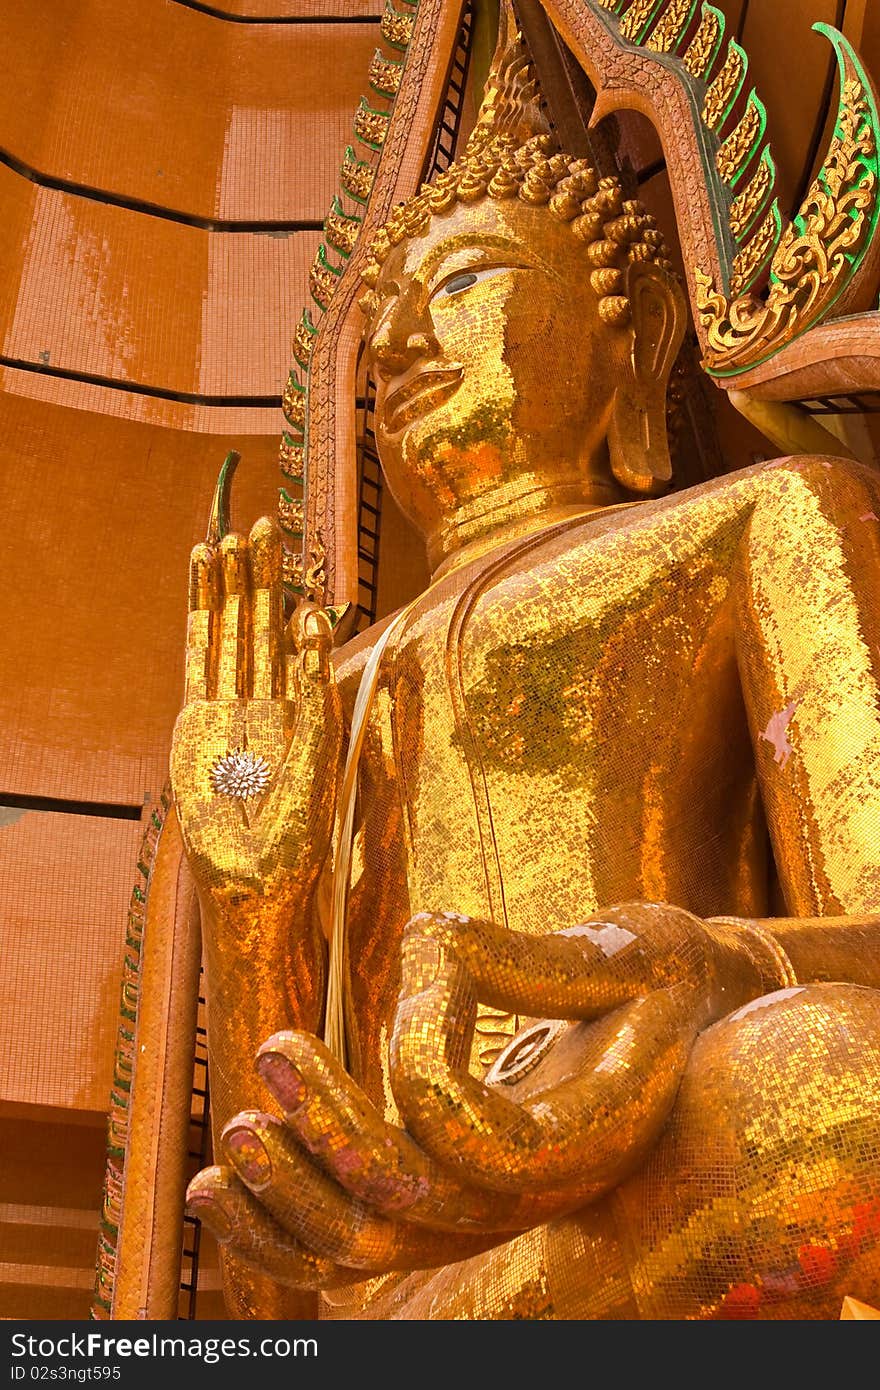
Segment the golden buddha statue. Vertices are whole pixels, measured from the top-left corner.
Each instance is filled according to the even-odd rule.
[[[668,383],[684,333],[685,305],[652,220],[584,162],[496,129],[479,132],[465,159],[392,216],[367,274],[367,348],[377,382],[377,438],[387,487],[427,541],[432,583],[409,607],[334,651],[327,612],[305,601],[284,626],[280,532],[271,520],[198,547],[193,557],[186,702],[176,730],[171,772],[184,843],[201,894],[216,1165],[194,1179],[188,1203],[225,1245],[230,1311],[264,1317],[279,1309],[252,1267],[284,1289],[320,1291],[323,1315],[374,1318],[837,1318],[844,1295],[876,1303],[880,1281],[880,867],[877,850],[880,815],[880,483],[862,467],[818,455],[783,459],[673,492],[666,423]]]

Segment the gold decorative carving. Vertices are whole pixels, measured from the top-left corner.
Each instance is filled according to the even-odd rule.
[[[706,10],[696,33],[684,56],[684,66],[691,75],[699,79],[705,78],[721,36],[721,26],[719,18],[714,12]]]
[[[620,31],[623,36],[631,41],[637,41],[642,30],[656,7],[657,0],[635,0],[621,21]]]
[[[316,302],[322,309],[326,309],[334,292],[339,279],[340,271],[327,263],[325,247],[321,245],[309,273],[310,290]]]
[[[294,428],[300,431],[304,430],[305,420],[305,395],[302,387],[291,374],[286,384],[282,396],[282,410],[289,424]]]
[[[702,113],[703,120],[710,129],[714,129],[719,125],[744,79],[746,66],[742,52],[736,44],[731,42],[726,59],[721,69],[709,88]]]
[[[762,112],[755,102],[753,94],[749,101],[746,112],[731,134],[720,147],[716,156],[716,167],[721,178],[726,182],[731,183],[740,171],[745,161],[752,152],[761,132],[762,120]]]
[[[326,551],[319,532],[309,550],[309,563],[305,570],[304,581],[304,588],[308,597],[315,602],[323,603],[325,594],[326,582],[325,564],[326,560]]]
[[[304,569],[303,557],[300,553],[285,547],[282,554],[283,579],[286,586],[297,592],[301,592],[303,587]]]
[[[743,191],[733,203],[730,214],[730,225],[735,237],[739,239],[744,235],[756,215],[764,203],[774,182],[774,170],[768,153],[761,161],[755,173]]]
[[[278,510],[280,523],[289,532],[300,535],[303,531],[304,521],[304,504],[302,498],[293,498],[282,488],[279,492]]]
[[[294,358],[304,369],[308,368],[309,361],[315,334],[315,328],[304,320],[300,320],[294,331],[292,350]]]
[[[360,223],[358,219],[348,217],[332,209],[326,218],[324,226],[328,241],[345,256],[349,256],[353,250],[360,230]]]
[[[290,435],[284,435],[279,450],[279,461],[282,472],[290,480],[302,483],[304,471],[304,446],[294,441]]]
[[[354,130],[357,137],[364,143],[372,148],[380,149],[386,137],[389,119],[388,113],[375,110],[367,105],[363,98],[354,118]]]
[[[698,310],[708,337],[706,361],[710,370],[721,371],[753,364],[779,348],[823,315],[836,297],[854,256],[863,245],[877,209],[877,176],[869,165],[876,153],[867,95],[861,81],[852,75],[844,81],[838,127],[822,171],[813,184],[798,217],[786,231],[773,258],[769,291],[765,300],[752,296],[736,299],[737,285],[748,281],[747,266],[739,257],[730,300],[718,291],[704,272],[698,272]],[[758,258],[769,231],[767,218],[743,255],[753,264]]]
[[[731,294],[741,294],[752,282],[773,251],[778,236],[779,226],[779,215],[776,203],[764,219],[744,249],[734,257],[731,278]]]
[[[326,580],[325,572],[326,552],[319,536],[310,547],[308,565],[301,550],[293,550],[285,545],[282,551],[282,577],[285,585],[310,601],[316,603],[323,603]]]
[[[385,96],[392,96],[396,95],[401,80],[403,64],[386,58],[378,50],[371,61],[369,72],[369,82],[378,93]]]
[[[401,14],[389,3],[384,11],[380,25],[382,36],[391,46],[400,50],[406,49],[411,41],[414,23],[414,16]]]
[[[694,0],[670,0],[659,23],[654,28],[645,46],[654,52],[669,53],[675,50],[693,9]]]
[[[374,169],[365,161],[357,159],[353,151],[349,146],[341,168],[341,182],[344,190],[359,202],[365,202],[369,199],[375,175]]]

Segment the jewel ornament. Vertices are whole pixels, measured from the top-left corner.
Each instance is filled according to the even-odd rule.
[[[238,799],[244,800],[255,797],[266,790],[271,775],[269,766],[262,757],[256,757],[250,752],[236,747],[217,760],[211,770],[211,781],[215,792]]]

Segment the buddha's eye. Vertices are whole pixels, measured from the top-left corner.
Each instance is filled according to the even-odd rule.
[[[500,265],[496,265],[473,270],[462,271],[454,274],[439,287],[435,294],[437,296],[452,296],[461,293],[480,281],[509,269],[511,267]]]
[[[477,282],[477,275],[472,272],[463,272],[454,276],[446,284],[442,286],[442,292],[447,295],[452,295],[470,287]]]

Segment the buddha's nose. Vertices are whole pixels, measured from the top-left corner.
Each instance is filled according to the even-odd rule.
[[[419,321],[401,305],[386,311],[370,336],[370,351],[377,374],[386,379],[403,374],[419,357],[434,356],[438,350],[438,344],[428,325]]]

